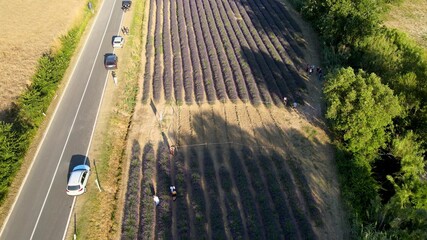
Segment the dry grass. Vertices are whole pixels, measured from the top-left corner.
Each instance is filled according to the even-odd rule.
[[[406,0],[399,5],[392,6],[390,11],[385,18],[385,25],[389,27],[398,29],[407,33],[418,43],[424,47],[427,47],[427,1],[423,0]]]
[[[74,22],[80,16],[82,7],[86,4],[86,0],[69,0],[65,1],[45,0],[33,1],[26,0],[22,1],[2,1],[0,13],[0,24],[2,32],[0,36],[0,61],[2,64],[0,66],[0,111],[5,110],[22,92],[31,82],[31,78],[37,66],[37,61],[43,53],[56,46],[58,43],[58,37],[67,32]]]

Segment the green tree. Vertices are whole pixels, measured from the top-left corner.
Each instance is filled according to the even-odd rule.
[[[393,95],[393,91],[387,86],[381,83],[380,78],[374,74],[368,74],[361,70],[355,75],[353,68],[343,68],[329,75],[324,90],[328,107],[326,116],[332,123],[332,127],[337,137],[341,138],[346,150],[355,155],[358,155],[368,160],[373,160],[376,155],[379,148],[384,147],[389,137],[388,129],[392,126],[392,119],[400,114],[401,110],[397,97]]]
[[[359,38],[369,35],[377,28],[379,21],[379,14],[381,11],[379,1],[371,0],[308,0],[302,9],[304,16],[313,22],[327,43],[333,46],[339,47],[354,43]]]
[[[392,147],[392,153],[396,158],[400,160],[401,170],[395,177],[387,176],[388,179],[393,183],[396,193],[386,206],[392,217],[389,223],[391,230],[389,231],[402,238],[427,239],[427,232],[424,230],[427,229],[427,183],[425,178],[426,174],[424,155],[424,151],[418,137],[410,130],[404,137],[394,139]]]

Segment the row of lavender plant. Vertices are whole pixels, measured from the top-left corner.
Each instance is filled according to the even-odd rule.
[[[246,84],[248,89],[251,96],[251,99],[254,104],[260,104],[261,100],[259,93],[258,86],[256,83],[254,76],[249,65],[246,60],[245,56],[243,54],[239,49],[241,49],[241,44],[236,36],[237,33],[239,37],[242,41],[241,35],[232,28],[229,23],[228,18],[223,18],[218,9],[217,2],[210,0],[204,0],[209,2],[208,7],[211,9],[214,20],[218,22],[218,30],[222,40],[224,41],[224,48],[229,57],[231,55],[228,53],[234,53],[234,55],[237,59],[246,80]],[[239,52],[235,52],[236,49]],[[233,60],[235,58],[229,58]]]
[[[154,6],[154,1],[156,0],[151,0],[150,3],[150,12],[149,16],[147,33],[146,54],[146,61],[144,75],[143,87],[143,91],[142,102],[147,103],[150,98],[150,92],[152,81],[152,73],[151,75],[152,62],[150,61],[151,57],[153,54],[154,47],[154,43],[150,34],[151,34],[153,28],[153,24],[155,15],[155,11],[152,11],[152,7]]]
[[[156,194],[159,198],[161,202],[156,208],[157,212],[156,223],[156,239],[172,239],[172,218],[171,207],[170,203],[174,204],[170,196],[169,190],[170,191],[169,187],[171,184],[170,166],[170,162],[169,157],[170,157],[169,150],[167,146],[164,142],[159,142],[158,147],[156,161],[157,178],[156,181],[157,182],[156,189]]]
[[[172,71],[173,71],[172,43],[171,45],[172,40],[171,36],[170,9],[171,2],[166,0],[163,4],[164,8],[163,15],[163,45],[164,59],[163,63],[164,67],[163,81],[165,101],[170,102],[172,98],[173,87],[172,85],[173,75]]]
[[[155,167],[155,160],[154,149],[151,143],[147,143],[144,147],[142,155],[142,171],[141,184],[140,195],[141,193],[139,214],[140,222],[139,220],[138,239],[150,239],[155,237],[151,235],[154,222],[155,209],[152,198],[153,193],[151,183],[153,175],[153,170]]]
[[[224,81],[224,76],[229,78],[232,77],[230,68],[229,67],[222,70],[221,69],[220,61],[218,57],[217,48],[214,44],[212,35],[207,20],[207,14],[201,1],[194,1],[197,7],[198,14],[200,18],[201,28],[203,35],[204,40],[206,44],[207,55],[209,59],[210,65],[213,72],[213,76],[217,98],[221,101],[225,101],[227,98],[227,92],[228,94],[228,98],[232,100],[235,96],[228,88],[226,93]]]
[[[253,55],[255,60],[257,64],[251,65],[255,67],[255,71],[259,71],[263,78],[260,84],[265,84],[275,104],[281,104],[282,94],[279,89],[277,85],[278,81],[285,82],[280,73],[280,70],[277,66],[271,55],[268,55],[269,52],[264,42],[269,40],[267,39],[262,39],[258,32],[259,29],[254,28],[251,21],[246,12],[240,7],[242,7],[240,3],[237,3],[238,11],[240,12],[235,12],[242,16],[243,20],[238,22],[250,46],[250,49],[244,49],[245,52],[250,55]]]
[[[246,23],[255,39],[263,54],[270,53],[265,58],[269,65],[275,77],[275,81],[282,95],[292,99],[296,89],[293,77],[290,75],[285,62],[287,58],[286,53],[274,34],[269,27],[266,21],[262,15],[258,14],[261,10],[255,4],[249,3],[251,10],[251,14],[247,12],[249,7],[247,4],[245,9],[241,7],[239,8],[244,18]],[[248,4],[248,0],[242,3]],[[263,29],[265,25],[266,30]]]
[[[272,45],[270,44],[271,48],[275,48],[280,56],[274,56],[278,54],[273,54],[274,49],[270,52],[281,65],[280,69],[291,91],[297,95],[299,94],[298,88],[306,88],[305,81],[299,73],[292,61],[292,60],[298,63],[298,57],[294,53],[291,58],[287,53],[278,39],[276,32],[279,36],[281,33],[277,28],[275,22],[271,17],[265,6],[258,2],[257,3],[251,0],[246,2],[248,2],[252,9],[254,9],[255,16],[250,19],[260,19],[257,21],[253,21],[256,28],[258,29],[262,29],[262,31],[258,31],[264,38],[268,37],[271,41]],[[299,95],[295,98],[301,98]]]
[[[138,142],[134,140],[132,147],[132,153],[130,161],[128,180],[127,185],[126,198],[124,206],[123,220],[122,225],[122,232],[121,239],[136,239],[138,232],[139,217],[140,193],[140,173],[141,161],[140,157],[142,157],[141,148]]]
[[[284,20],[282,19],[285,15],[279,11],[275,4],[277,4],[275,0],[272,4],[270,1],[260,0],[256,0],[260,7],[268,14],[273,21],[269,23],[273,25],[273,29],[278,39],[286,50],[288,54],[292,59],[294,63],[297,63],[296,67],[304,67],[303,62],[304,55],[296,40],[296,36],[294,36],[294,28],[290,25],[286,25]],[[264,6],[265,8],[261,7]]]
[[[162,63],[163,59],[162,57],[163,53],[162,36],[162,20],[161,16],[163,11],[163,1],[161,0],[156,0],[156,23],[154,40],[155,44],[155,56],[154,65],[153,88],[153,98],[155,101],[159,101],[161,97],[161,93],[163,82],[163,74]]]
[[[241,41],[240,44],[244,39],[244,45],[240,48],[242,53],[245,57],[244,61],[248,62],[248,68],[250,68],[255,79],[259,90],[263,100],[267,104],[272,104],[272,99],[269,90],[265,81],[265,78],[272,78],[271,73],[269,77],[268,72],[264,73],[262,68],[264,67],[268,69],[268,66],[260,66],[254,53],[260,52],[256,50],[256,46],[252,43],[253,41],[244,34],[240,35],[239,33],[235,41]],[[232,28],[237,26],[236,24],[232,25],[230,23],[237,22],[234,16],[233,12],[230,12],[224,9],[223,3],[221,0],[217,5],[215,1],[210,1],[215,3],[217,6],[217,10],[219,13],[225,24],[228,33],[237,31],[241,28]],[[232,41],[236,36],[231,33],[230,37]],[[247,48],[246,43],[253,48],[252,50]]]
[[[191,173],[187,176],[190,178],[191,184],[192,193],[191,198],[191,205],[193,206],[194,220],[194,230],[197,236],[198,236],[202,239],[206,239],[209,238],[205,227],[208,223],[208,216],[206,215],[207,211],[207,206],[204,192],[202,186],[202,182],[203,174],[202,167],[199,163],[199,159],[198,152],[195,148],[190,148],[187,153]]]
[[[301,206],[297,206],[297,208],[293,209],[290,206],[285,193],[283,189],[280,181],[278,181],[277,176],[274,172],[274,168],[271,163],[271,159],[268,152],[261,149],[258,154],[256,158],[261,169],[260,170],[265,177],[267,189],[269,193],[274,204],[276,214],[286,239],[292,239],[299,238],[299,234],[303,234],[302,239],[313,239],[313,236],[309,237],[309,229],[303,229],[307,231],[299,232],[299,228],[305,225],[307,226],[306,218],[304,218],[304,222],[300,219],[294,219],[295,214],[293,213],[300,211]],[[310,226],[309,222],[308,226]]]
[[[221,68],[224,76],[223,80],[226,86],[229,99],[233,101],[237,100],[236,91],[236,85],[238,89],[238,94],[239,98],[243,101],[248,101],[248,95],[242,71],[238,62],[235,55],[233,48],[229,49],[225,49],[223,41],[226,43],[230,41],[227,39],[221,39],[221,36],[218,31],[217,22],[219,25],[219,20],[214,19],[211,8],[206,0],[201,1],[203,2],[197,1],[200,13],[205,13],[200,15],[202,16],[202,25],[204,33],[208,36],[207,39],[209,39],[209,45],[212,46],[210,50],[210,56],[216,58],[218,55],[220,65],[218,65],[216,60],[215,64],[216,68]],[[222,78],[217,80],[218,82],[223,79]],[[229,46],[232,44],[227,44],[225,45]]]
[[[177,14],[179,34],[181,53],[182,58],[183,62],[182,61],[183,71],[183,79],[185,94],[185,99],[186,103],[191,104],[193,101],[194,86],[193,83],[193,69],[191,63],[190,53],[187,32],[186,27],[186,21],[184,15],[183,0],[179,0],[177,3],[177,9],[178,13]]]
[[[214,87],[212,71],[210,64],[210,60],[208,56],[206,48],[205,39],[202,32],[202,27],[200,22],[200,18],[197,10],[196,1],[190,1],[190,5],[192,18],[193,22],[193,27],[195,34],[195,38],[197,43],[200,62],[202,68],[204,84],[207,98],[208,102],[213,103],[216,101],[216,93],[218,94],[219,100],[224,101],[225,99],[225,89],[219,88],[217,92],[215,92],[215,87]]]
[[[205,94],[203,81],[203,77],[200,64],[200,59],[198,54],[198,50],[194,30],[193,20],[191,14],[191,9],[188,1],[184,1],[184,13],[188,38],[189,47],[191,56],[191,62],[193,70],[194,88],[195,98],[197,103],[203,103],[205,99]]]
[[[232,170],[233,177],[235,180],[237,189],[240,193],[242,208],[246,222],[248,235],[249,239],[265,239],[265,234],[260,226],[262,226],[262,222],[258,212],[257,206],[253,195],[250,190],[250,180],[246,176],[243,170],[244,166],[242,162],[242,158],[238,154],[241,150],[237,148],[230,147],[229,151],[230,161],[229,160]]]
[[[182,62],[182,58],[181,51],[179,35],[177,15],[178,10],[177,9],[176,1],[170,1],[170,12],[171,18],[170,16],[172,36],[173,64],[173,78],[174,94],[177,104],[181,104],[183,101],[183,95],[182,91],[183,87]]]
[[[177,199],[175,204],[180,207],[176,207],[177,235],[178,233],[177,239],[190,239],[190,232],[188,208],[193,206],[189,206],[187,200],[186,202],[186,197],[189,191],[190,191],[187,187],[185,181],[185,175],[188,171],[184,170],[185,163],[185,159],[184,154],[180,149],[177,154],[174,158],[173,165],[175,168],[175,185],[177,189]]]
[[[266,239],[284,239],[283,231],[280,225],[278,217],[275,210],[272,206],[272,202],[270,194],[267,189],[267,185],[264,183],[262,174],[256,160],[257,156],[250,148],[246,146],[242,148],[242,152],[245,157],[244,160],[244,165],[247,169],[250,174],[251,178],[251,183],[254,190],[256,194],[255,197],[257,203],[260,208],[260,213],[265,231]]]

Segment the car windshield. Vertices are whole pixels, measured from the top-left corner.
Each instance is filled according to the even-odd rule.
[[[114,60],[116,59],[109,57],[106,59],[106,63],[109,65],[114,64],[115,61]]]
[[[80,186],[78,185],[71,185],[73,186],[68,186],[68,190],[71,191],[79,190],[80,188]]]

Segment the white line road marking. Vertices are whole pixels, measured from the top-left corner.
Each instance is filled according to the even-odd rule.
[[[64,153],[67,146],[68,141],[70,137],[76,120],[78,115],[86,93],[88,85],[89,85],[93,71],[99,55],[100,50],[106,34],[106,32],[110,22],[116,1],[114,1],[112,9],[111,9],[109,17],[103,35],[101,39],[101,43],[99,45],[96,56],[85,87],[83,94],[81,98],[74,118],[64,146],[60,157],[56,168],[52,179],[47,193],[44,200],[42,207],[40,211],[36,222],[31,235],[30,240],[33,238],[36,229],[42,213],[43,211],[48,197],[52,186]],[[73,203],[72,208],[71,208],[70,213],[70,215],[74,206],[76,196],[75,198],[74,196]],[[69,218],[67,222],[66,228],[68,228],[69,222]],[[95,126],[96,122],[95,121],[93,126]],[[105,90],[105,86],[103,90],[104,91]],[[103,91],[102,95],[102,97],[104,93]],[[98,111],[99,113],[99,108]],[[88,148],[89,150],[89,145]]]
[[[106,78],[104,81],[104,85],[102,93],[100,102],[99,103],[97,112],[91,134],[87,150],[85,155],[85,157],[86,155],[84,164],[86,164],[87,158],[91,145],[93,138],[94,133],[96,128],[96,125],[100,111],[103,100],[108,79],[109,75],[107,74]],[[66,237],[67,232],[71,218],[73,210],[75,205],[76,199],[76,197],[74,197],[72,205],[70,209],[70,211],[69,215],[62,239],[64,240]],[[121,26],[123,20],[124,14],[122,13],[121,21],[119,27]],[[116,1],[114,1],[113,6],[114,6]],[[119,33],[120,31],[120,27],[118,31]],[[114,54],[114,50],[113,48],[113,52]],[[108,23],[110,21],[109,19]],[[111,19],[111,14],[110,17]],[[105,36],[105,31],[104,34]]]

